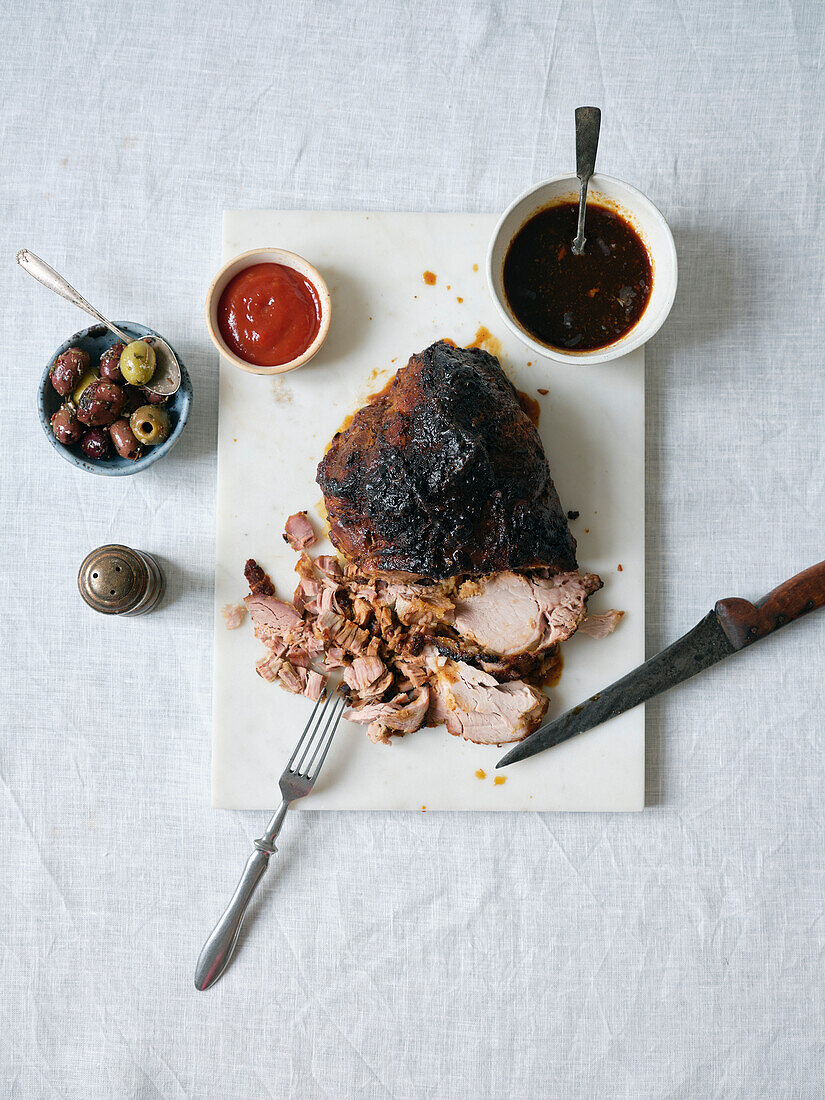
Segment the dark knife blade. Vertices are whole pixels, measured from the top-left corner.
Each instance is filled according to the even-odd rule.
[[[610,719],[673,687],[736,652],[737,648],[728,640],[715,611],[711,612],[684,636],[621,679],[563,715],[539,728],[500,759],[495,767],[500,768],[557,745]]]

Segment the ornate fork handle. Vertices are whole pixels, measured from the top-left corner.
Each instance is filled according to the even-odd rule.
[[[233,954],[248,906],[269,864],[269,859],[277,850],[275,839],[280,831],[289,806],[284,800],[271,819],[263,835],[255,841],[254,849],[247,861],[237,886],[224,912],[203,946],[196,966],[195,987],[202,992],[220,977]]]

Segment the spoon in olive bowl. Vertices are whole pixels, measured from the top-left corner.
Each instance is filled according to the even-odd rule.
[[[586,242],[584,234],[587,192],[589,183],[594,171],[599,137],[601,113],[599,108],[590,106],[576,107],[575,116],[577,175],[580,182],[580,192],[577,234],[572,244],[573,255],[582,255]]]
[[[119,329],[88,302],[61,276],[41,259],[27,249],[20,249],[16,258],[19,265],[41,284],[90,315],[116,335],[126,345],[133,344],[133,338]],[[160,396],[171,396],[181,387],[181,375],[180,366],[172,349],[164,340],[156,336],[143,337],[143,342],[151,345],[155,353],[156,365],[150,380],[142,384],[144,388]]]

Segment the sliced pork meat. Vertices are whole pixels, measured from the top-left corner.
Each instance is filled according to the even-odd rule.
[[[392,583],[376,594],[376,599],[381,603],[392,608],[401,623],[406,626],[417,625],[424,626],[439,623],[452,623],[454,616],[454,602],[441,587],[421,584],[404,584]]]
[[[326,680],[321,674],[311,669],[307,671],[307,678],[303,693],[308,698],[313,701],[317,701],[320,697],[325,687]]]
[[[538,727],[547,710],[549,700],[540,690],[520,680],[500,684],[492,675],[465,663],[439,658],[435,664],[431,685],[439,700],[430,710],[430,720],[445,721],[449,733],[480,744],[503,744],[521,740]]]
[[[574,633],[584,617],[587,597],[601,586],[601,580],[595,576],[569,572],[547,577],[529,577],[505,571],[486,578],[466,582],[459,590],[455,604],[454,628],[460,635],[490,654],[511,657],[543,650],[564,640]]]
[[[343,574],[339,559],[334,555],[320,555],[313,560],[315,566],[321,574],[329,579],[336,581],[341,581]]]
[[[288,604],[274,596],[246,596],[244,602],[255,626],[255,636],[260,638],[259,630],[266,631],[268,635],[274,635],[280,638],[287,638],[303,621],[293,605]]]
[[[278,671],[282,662],[281,659],[269,654],[259,661],[256,666],[256,670],[259,675],[268,682],[274,682],[277,678]]]
[[[306,511],[302,511],[291,516],[287,519],[283,536],[292,549],[299,552],[315,544],[317,539]]]
[[[326,669],[331,670],[337,668],[346,668],[347,666],[344,651],[339,646],[331,645],[324,649],[324,653],[323,662]]]
[[[323,587],[321,582],[310,576],[308,577],[302,576],[295,591],[293,599],[293,603],[296,609],[301,612],[316,599]]]
[[[231,630],[239,628],[242,624],[246,617],[247,612],[246,607],[242,604],[226,604],[222,609],[222,615],[225,621],[226,629]]]
[[[445,725],[451,734],[481,744],[507,744],[524,738],[542,722],[549,701],[539,688],[560,669],[559,643],[580,627],[601,637],[616,625],[621,612],[586,617],[586,599],[602,585],[598,576],[552,570],[559,567],[546,562],[521,574],[511,569],[479,575],[472,570],[434,580],[399,569],[376,571],[332,555],[309,556],[299,515],[290,517],[287,525],[300,556],[295,568],[299,579],[292,604],[278,598],[272,581],[253,558],[244,569],[251,591],[237,613],[250,613],[255,633],[269,651],[257,666],[259,676],[316,701],[324,691],[327,673],[339,668],[351,695],[345,717],[366,726],[369,740],[386,743],[424,725]]]
[[[375,656],[356,657],[351,666],[347,667],[344,676],[344,681],[352,690],[362,696],[377,693],[372,689],[374,685],[386,677],[387,669],[382,660]]]
[[[355,723],[368,725],[367,736],[375,743],[390,743],[389,735],[401,735],[416,731],[424,724],[429,706],[429,690],[427,686],[422,686],[409,693],[400,694],[390,701],[370,703],[357,708],[348,708],[344,713],[344,717]]]
[[[307,683],[307,670],[293,665],[288,661],[283,661],[278,671],[278,677],[285,689],[295,694],[303,694],[305,688]]]
[[[319,614],[324,612],[333,611],[339,614],[341,613],[341,609],[336,599],[336,594],[337,586],[331,587],[325,584],[322,588],[317,597],[309,607]]]
[[[611,609],[606,612],[597,614],[588,614],[580,624],[579,629],[583,633],[595,639],[601,639],[609,635],[616,627],[623,616],[624,612]]]
[[[311,667],[311,658],[307,650],[298,645],[290,647],[287,653],[287,658],[293,666],[308,669]]]
[[[452,701],[447,693],[447,680],[441,680],[436,674],[429,682],[430,693],[428,711],[426,718],[426,726],[431,727],[446,726],[451,713]]]
[[[318,615],[313,627],[317,636],[324,640],[325,648],[330,644],[341,648],[344,652],[357,656],[364,654],[371,640],[370,634],[355,623],[341,614],[331,611],[325,611]]]

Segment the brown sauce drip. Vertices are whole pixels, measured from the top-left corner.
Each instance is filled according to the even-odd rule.
[[[538,428],[540,413],[540,406],[538,401],[523,391],[517,390],[519,403],[526,414],[534,425]]]
[[[591,351],[612,344],[633,328],[646,308],[652,287],[652,265],[644,243],[631,224],[610,208],[588,202],[585,231],[586,245],[582,256],[573,255],[571,245],[577,230],[578,203],[565,202],[542,209],[525,223],[511,242],[505,258],[503,276],[505,295],[516,318],[533,337],[548,346],[571,351]]]
[[[541,682],[542,688],[551,688],[557,686],[560,681],[563,670],[563,657],[560,647],[557,647],[555,655],[545,661]]]
[[[501,353],[501,343],[499,339],[491,334],[489,330],[484,326],[480,326],[477,331],[473,340],[470,344],[466,345],[469,348],[479,348],[500,359]]]

